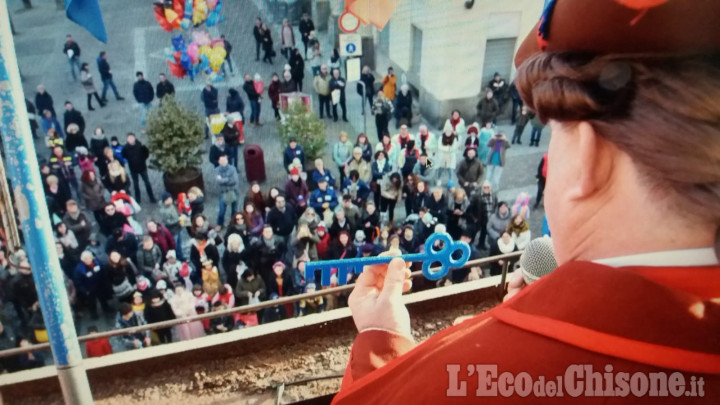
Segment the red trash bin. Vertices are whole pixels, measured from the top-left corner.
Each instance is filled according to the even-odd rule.
[[[263,151],[259,145],[253,145],[247,145],[244,149],[244,158],[247,178],[248,182],[254,182],[252,181],[263,182],[266,180],[266,175]]]

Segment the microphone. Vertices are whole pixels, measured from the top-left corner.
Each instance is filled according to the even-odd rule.
[[[558,267],[551,238],[546,236],[530,241],[521,255],[519,259],[519,264],[522,270],[522,274],[525,282],[528,285],[537,280],[542,276],[551,272]]]

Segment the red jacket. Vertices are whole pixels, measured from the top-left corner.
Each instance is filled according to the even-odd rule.
[[[93,357],[99,357],[111,354],[114,352],[107,338],[101,338],[99,339],[91,340],[86,342],[86,350],[88,358]]]
[[[154,233],[149,233],[155,244],[159,246],[164,258],[166,253],[171,249],[175,250],[175,240],[173,236],[165,226],[161,224],[156,222],[157,226],[157,231]]]
[[[330,236],[328,232],[326,232],[324,236],[320,238],[320,242],[316,245],[316,248],[318,253],[318,257],[323,261],[326,256],[327,252],[329,248],[329,245],[331,240]]]
[[[644,267],[613,268],[589,262],[573,262],[565,265],[526,288],[509,301],[458,325],[442,331],[416,347],[405,337],[378,330],[361,332],[355,340],[340,392],[335,397],[333,404],[498,404],[502,403],[553,404],[560,402],[591,404],[631,403],[636,404],[716,404],[720,396],[720,305],[716,302],[720,294],[720,266],[672,268]],[[528,371],[535,382],[541,376],[555,381],[564,376],[568,367],[575,364],[592,365],[594,371],[604,374],[606,365],[611,364],[616,389],[621,390],[617,372],[665,372],[669,375],[680,370],[689,391],[692,375],[704,380],[704,396],[654,397],[650,395],[607,398],[583,396],[575,399],[568,393],[578,385],[563,385],[563,398],[528,396],[499,396],[477,397],[480,375],[488,375],[480,365],[496,365],[498,370],[494,380],[500,386],[498,377],[504,372],[519,373]],[[463,392],[466,396],[452,397],[447,394]]]

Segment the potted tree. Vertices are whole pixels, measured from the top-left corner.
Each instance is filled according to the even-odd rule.
[[[314,160],[323,156],[324,151],[327,145],[327,141],[324,124],[308,107],[299,100],[293,100],[283,111],[283,121],[279,127],[279,136],[285,146],[291,137],[295,137],[299,144],[303,146],[307,160],[304,166],[307,176],[308,186],[313,189],[315,185],[312,181],[312,173],[314,170]]]
[[[148,145],[151,152],[150,161],[152,167],[163,172],[164,188],[174,196],[181,192],[187,192],[192,185],[203,189],[204,185],[201,168],[203,151],[202,147],[204,134],[203,129],[203,120],[200,115],[181,106],[171,94],[163,98],[160,106],[151,110],[148,115],[147,122]]]

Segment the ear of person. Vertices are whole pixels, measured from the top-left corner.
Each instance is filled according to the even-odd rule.
[[[618,149],[596,132],[588,122],[580,122],[574,125],[573,131],[576,138],[576,158],[578,162],[578,173],[576,182],[571,188],[571,196],[576,199],[584,199],[593,196],[599,190],[603,189],[609,185],[613,172],[613,168],[617,158]]]

